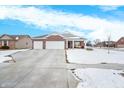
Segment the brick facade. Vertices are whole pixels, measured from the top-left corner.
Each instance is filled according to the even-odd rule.
[[[45,39],[48,41],[64,41],[66,40],[62,38],[64,37],[57,35],[51,35],[53,36],[49,36]]]
[[[32,38],[31,40],[30,36],[26,35],[9,35],[5,34],[1,36],[0,39],[0,47],[2,47],[2,42],[3,40],[5,44],[6,41],[6,46],[9,46],[10,49],[21,49],[28,48],[32,48]]]
[[[9,49],[14,49],[15,47],[15,41],[8,41],[8,46],[11,48]]]
[[[10,49],[14,49],[15,47],[15,41],[8,41],[8,45]],[[2,41],[0,41],[0,47],[2,47]]]
[[[84,48],[85,44],[84,41],[80,41],[81,47],[82,48]]]
[[[116,43],[116,47],[120,48],[124,48],[124,37],[120,38]]]

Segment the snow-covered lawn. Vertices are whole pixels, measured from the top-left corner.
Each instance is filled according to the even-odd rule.
[[[85,49],[70,49],[68,50],[67,51],[67,60],[71,63],[86,64],[93,64],[108,63],[113,63],[124,64],[124,52],[118,51],[114,51],[110,50],[110,54],[107,53],[107,50],[103,49],[94,49],[93,51],[89,51]]]
[[[22,49],[20,50],[10,50],[0,51],[0,63],[4,63],[2,62],[12,60],[12,58],[11,57],[7,57],[7,55],[10,55],[17,52],[23,51],[27,51],[29,49]]]
[[[89,88],[124,88],[124,71],[116,70],[101,69],[91,68],[87,68],[85,69],[78,69],[74,70],[75,75],[79,78],[77,79],[81,79],[78,81],[80,81],[77,87],[80,88],[86,88],[84,87]]]
[[[124,48],[115,48],[112,50],[124,51]]]

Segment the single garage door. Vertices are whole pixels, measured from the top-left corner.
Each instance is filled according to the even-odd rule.
[[[65,44],[64,41],[46,41],[46,49],[64,49],[65,48]]]
[[[34,41],[34,49],[43,49],[43,42],[41,41]]]

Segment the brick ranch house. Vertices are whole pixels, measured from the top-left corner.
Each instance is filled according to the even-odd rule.
[[[33,42],[33,49],[61,49],[76,48],[84,48],[85,44],[84,41],[85,39],[81,37],[74,35],[68,32],[61,34],[55,33],[47,35],[39,36],[32,38]]]
[[[116,47],[116,42],[114,41],[103,41],[98,43],[94,46],[97,47],[109,47],[107,46],[112,47]]]
[[[19,49],[32,48],[32,40],[30,36],[28,35],[9,35],[5,34],[1,36],[0,37],[0,47],[5,46],[9,46],[10,49]]]
[[[121,37],[116,43],[116,47],[119,48],[124,48],[124,37]]]

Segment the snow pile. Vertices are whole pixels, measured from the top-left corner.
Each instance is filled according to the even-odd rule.
[[[124,48],[114,48],[114,50],[123,51],[124,51]]]
[[[12,60],[12,58],[11,57],[7,57],[7,55],[10,55],[17,52],[23,51],[27,51],[29,49],[22,49],[20,50],[10,50],[0,51],[0,63],[4,63],[2,62]]]
[[[122,71],[115,70],[99,69],[92,68],[88,68],[86,69],[77,69],[74,71],[76,75],[80,80],[80,82],[77,87],[80,88],[122,88],[124,87],[124,72]],[[123,75],[121,75],[122,73]]]
[[[13,60],[11,59],[13,58],[9,57],[0,56],[0,63],[2,63],[6,61]]]
[[[84,49],[69,49],[71,50],[67,50],[67,60],[71,63],[87,64],[93,64],[108,63],[113,63],[124,64],[124,52],[118,51],[114,51],[110,50],[110,54],[107,53],[107,50],[103,49],[94,49],[93,51],[89,51]]]

